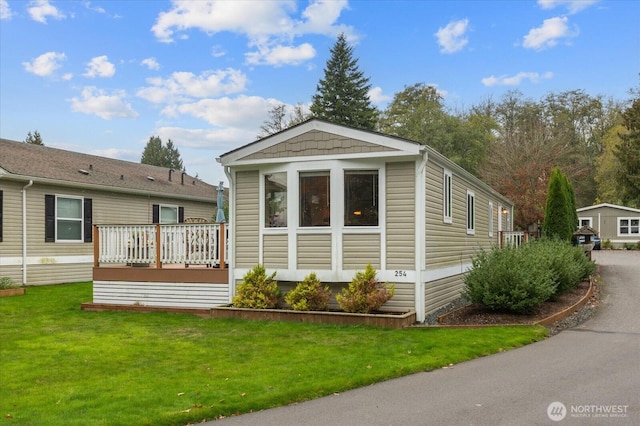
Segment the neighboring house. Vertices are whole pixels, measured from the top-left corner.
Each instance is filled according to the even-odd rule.
[[[166,168],[118,160],[13,141],[0,139],[0,276],[7,276],[24,285],[38,285],[92,280],[93,259],[92,224],[142,224],[180,222],[189,217],[203,217],[211,221],[216,211],[216,188],[189,175]]]
[[[224,154],[218,160],[225,168],[230,186],[230,264],[229,268],[230,294],[234,294],[236,285],[253,266],[263,263],[269,271],[277,271],[276,278],[286,291],[314,271],[323,282],[331,285],[334,295],[370,262],[377,270],[379,280],[395,283],[395,296],[382,308],[388,311],[416,311],[416,320],[420,322],[429,314],[457,299],[464,287],[463,277],[477,251],[499,245],[500,231],[512,229],[513,204],[480,180],[429,147],[399,138],[313,119]]]
[[[579,226],[588,226],[597,230],[602,242],[609,240],[614,248],[621,248],[626,244],[637,244],[640,240],[640,209],[605,203],[579,208],[577,210],[579,221]]]

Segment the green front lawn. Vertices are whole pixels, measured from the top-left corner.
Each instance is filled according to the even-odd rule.
[[[401,330],[294,323],[252,322],[204,319],[189,315],[157,313],[82,312],[79,305],[92,299],[91,283],[28,288],[27,295],[0,299],[0,424],[59,425],[177,425],[273,407],[314,398],[417,372],[431,370],[535,342],[547,336],[543,327],[508,327],[477,329],[444,329],[422,328]]]

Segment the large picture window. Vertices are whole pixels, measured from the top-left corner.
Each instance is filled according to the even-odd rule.
[[[345,226],[378,226],[378,193],[379,189],[378,180],[378,171],[345,171],[345,179],[344,204],[345,208],[344,217],[344,222]]]
[[[299,178],[300,200],[300,227],[307,227],[330,226],[330,180],[329,171],[324,172],[316,172],[300,173]]]
[[[264,178],[265,192],[265,227],[287,227],[287,175],[285,172],[266,174]]]
[[[619,236],[640,236],[640,218],[619,218],[618,221],[619,225],[618,228],[618,232]]]

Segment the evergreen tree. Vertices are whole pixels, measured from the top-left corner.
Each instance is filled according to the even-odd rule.
[[[27,137],[24,142],[27,143],[31,144],[44,146],[43,140],[42,140],[41,136],[37,130],[32,134],[31,132],[28,132]]]
[[[175,170],[184,171],[184,167],[178,150],[170,139],[169,139],[165,147],[160,137],[151,136],[142,154],[141,161],[142,164],[147,164],[170,168]]]
[[[571,241],[577,222],[577,214],[575,211],[575,199],[573,199],[573,191],[565,174],[557,167],[552,170],[549,182],[543,226],[543,232],[546,237],[553,238],[557,238],[564,241]]]
[[[377,121],[378,110],[372,104],[368,96],[370,88],[369,80],[359,69],[357,60],[353,56],[353,48],[347,44],[345,34],[340,34],[331,51],[331,58],[327,61],[324,71],[324,78],[319,80],[310,109],[313,116],[322,119],[337,123],[365,129],[374,129]]]
[[[626,205],[631,206],[640,207],[640,97],[639,97],[634,100],[632,104],[623,114],[624,127],[627,131],[619,133],[620,139],[615,154],[621,165],[617,179],[622,191],[622,200]],[[640,91],[639,89],[638,94],[640,96]]]

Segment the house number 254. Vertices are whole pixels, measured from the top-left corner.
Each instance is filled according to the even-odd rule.
[[[395,277],[406,277],[407,275],[406,271],[404,270],[395,270]]]

